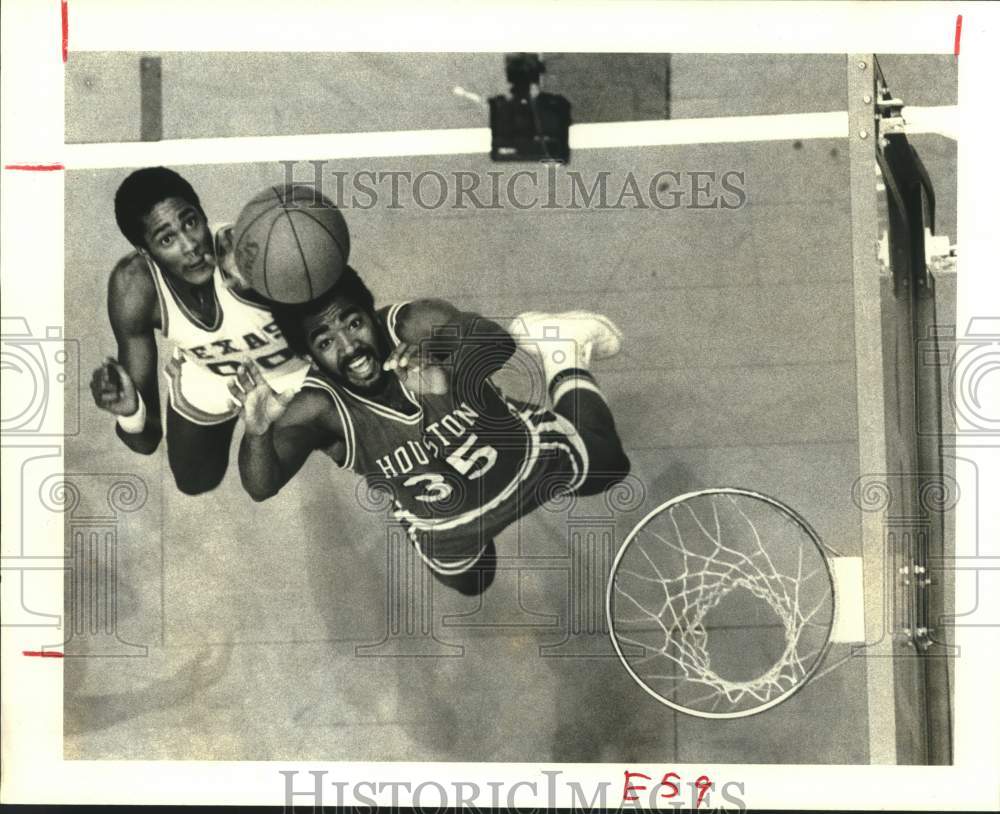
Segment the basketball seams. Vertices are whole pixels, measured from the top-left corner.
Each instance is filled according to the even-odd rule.
[[[256,203],[265,204],[269,204],[262,211],[254,216],[243,228],[243,232],[240,236],[241,239],[257,221],[274,209],[274,203],[268,200],[260,201]],[[255,202],[252,202],[246,206],[248,207]]]
[[[256,215],[243,227],[242,232],[237,236],[234,248],[234,253],[238,253],[242,241],[245,236],[260,219],[275,209],[274,203],[268,200],[259,200],[256,199],[248,204],[247,207],[255,203],[265,203],[269,204],[266,208]]]
[[[244,227],[236,239],[234,247],[234,255],[238,257],[240,247],[244,237],[249,233],[254,225],[263,217],[273,212],[276,208],[280,208],[287,213],[284,205],[284,201],[277,186],[270,186],[270,191],[274,197],[274,201],[264,193],[260,194],[247,205],[260,204],[266,204],[265,208],[251,219]],[[267,240],[262,255],[263,285],[266,291],[270,294],[267,282],[267,252],[272,231],[278,218],[274,219],[268,231]]]
[[[309,291],[309,299],[312,299],[314,295],[314,288],[311,277],[308,261],[303,250],[292,216],[292,212],[297,210],[290,210],[286,208],[284,212],[301,259],[305,273],[305,277]]]
[[[314,222],[327,234],[339,249],[346,265],[348,258],[348,250],[342,245],[339,239],[326,225],[307,210],[301,209],[296,209],[295,211],[300,213]],[[332,211],[340,211],[333,207],[316,207],[318,208],[329,209]]]
[[[271,295],[270,289],[268,285],[267,272],[267,258],[272,234],[276,225],[281,218],[276,216],[271,223],[268,230],[264,248],[262,254],[262,269],[263,277],[262,284],[267,296]]]
[[[302,302],[314,299],[322,284],[331,279],[335,281],[346,264],[350,241],[346,223],[340,210],[311,188],[301,185],[271,185],[245,206],[240,218],[246,221],[245,225],[237,221],[237,225],[242,227],[236,237],[234,249],[238,256],[246,252],[248,245],[257,249],[260,265],[256,259],[245,272],[250,284],[270,299],[292,302]],[[277,226],[283,215],[287,218],[291,241]],[[300,212],[307,220],[295,221],[294,212]],[[282,279],[274,278],[277,288],[271,287],[271,277],[277,274]],[[287,270],[295,276],[285,280]],[[270,257],[272,246],[276,257]],[[337,253],[330,251],[331,242]],[[292,240],[296,251],[292,252]]]

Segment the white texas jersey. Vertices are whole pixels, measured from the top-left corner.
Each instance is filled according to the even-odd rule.
[[[224,283],[222,271],[217,267],[211,281],[216,301],[215,322],[208,325],[181,301],[155,262],[147,257],[147,262],[157,290],[162,322],[162,334],[173,347],[172,356],[165,368],[173,408],[193,422],[205,425],[222,423],[238,413],[228,390],[228,385],[242,361],[254,360],[270,384],[276,391],[297,390],[309,369],[309,363],[290,350],[271,314],[264,306],[242,298]],[[213,239],[217,241],[222,227],[212,227]]]

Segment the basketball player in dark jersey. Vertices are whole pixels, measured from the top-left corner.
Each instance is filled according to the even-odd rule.
[[[117,263],[109,277],[108,311],[118,350],[116,358],[109,358],[92,373],[91,390],[97,406],[117,417],[116,433],[130,449],[146,455],[155,451],[164,435],[157,378],[157,331],[167,340],[173,352],[164,367],[168,396],[165,412],[168,462],[179,490],[192,496],[213,489],[224,477],[238,411],[232,404],[227,386],[242,361],[253,358],[267,379],[279,390],[298,387],[310,365],[289,350],[268,308],[249,290],[237,291],[228,227],[210,227],[195,191],[185,179],[167,168],[157,167],[136,170],[121,183],[114,200],[117,225],[136,249]]]
[[[314,365],[298,394],[277,394],[249,363],[230,386],[234,399],[243,406],[245,430],[238,458],[244,486],[256,501],[276,494],[315,450],[323,450],[338,464],[389,490],[396,518],[407,530],[422,558],[439,580],[467,594],[478,594],[491,583],[495,570],[494,536],[517,518],[564,490],[592,495],[623,479],[629,468],[608,407],[586,367],[589,359],[617,353],[621,338],[608,319],[584,312],[555,316],[529,313],[514,321],[518,340],[497,323],[437,300],[414,301],[376,310],[372,295],[350,267],[331,291],[307,306],[275,308],[275,318],[293,350],[310,353]],[[545,367],[553,408],[547,409],[506,399],[490,379],[515,351],[517,341],[533,347]]]

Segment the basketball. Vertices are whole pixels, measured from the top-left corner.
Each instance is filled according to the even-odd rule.
[[[336,206],[312,187],[301,185],[269,186],[244,206],[236,222],[233,233],[235,259],[240,272],[255,291],[272,301],[289,304],[303,303],[322,295],[336,283],[348,262],[349,250],[349,234],[344,217]]]

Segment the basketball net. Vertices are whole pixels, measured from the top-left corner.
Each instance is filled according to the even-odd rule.
[[[680,711],[702,717],[733,718],[758,713],[784,700],[807,681],[819,665],[827,649],[834,618],[833,578],[820,540],[800,516],[771,498],[739,489],[715,489],[684,495],[663,505],[638,524],[620,550],[612,569],[607,600],[609,626],[618,655],[633,678],[654,698]]]

